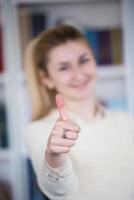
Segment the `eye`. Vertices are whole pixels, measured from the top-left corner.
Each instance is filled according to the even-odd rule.
[[[69,70],[69,66],[67,65],[59,67],[58,71],[65,71]]]
[[[80,64],[84,64],[90,61],[90,59],[88,58],[84,58],[79,61]]]

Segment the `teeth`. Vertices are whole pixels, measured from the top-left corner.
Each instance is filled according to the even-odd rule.
[[[81,87],[85,85],[86,83],[79,85],[74,85],[74,87]]]

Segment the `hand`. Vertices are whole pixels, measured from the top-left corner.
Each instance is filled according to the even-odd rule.
[[[79,131],[80,133],[80,129],[79,125],[71,121],[66,109],[65,106],[64,100],[60,94],[56,95],[56,103],[59,113],[59,118],[56,122],[54,127],[49,137],[47,147],[46,154],[46,158],[49,164],[52,166],[56,167],[62,165],[65,160],[67,155],[70,151],[72,146],[76,145],[75,144],[75,142],[78,137]],[[66,131],[66,137],[63,137],[63,133],[65,129]]]

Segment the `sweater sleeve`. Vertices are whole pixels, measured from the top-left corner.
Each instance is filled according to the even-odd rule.
[[[74,195],[77,190],[78,184],[77,178],[73,169],[73,166],[70,158],[69,157],[63,167],[54,168],[50,167],[45,159],[45,151],[49,134],[51,132],[51,128],[49,124],[43,124],[43,127],[40,123],[34,122],[36,123],[32,122],[26,129],[26,144],[28,152],[28,154],[32,162],[33,167],[36,175],[38,184],[41,190],[49,199],[54,200],[71,200],[73,195]]]

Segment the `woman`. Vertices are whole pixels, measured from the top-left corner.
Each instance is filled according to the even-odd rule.
[[[26,69],[32,100],[32,122],[28,125],[26,133],[28,150],[37,178],[38,185],[42,191],[50,200],[90,200],[98,200],[102,199],[117,200],[134,200],[134,121],[132,117],[122,112],[111,111],[103,107],[96,98],[95,93],[95,86],[97,77],[96,72],[96,63],[91,49],[88,43],[82,33],[74,27],[67,25],[60,25],[43,33],[30,44],[26,54]]]

